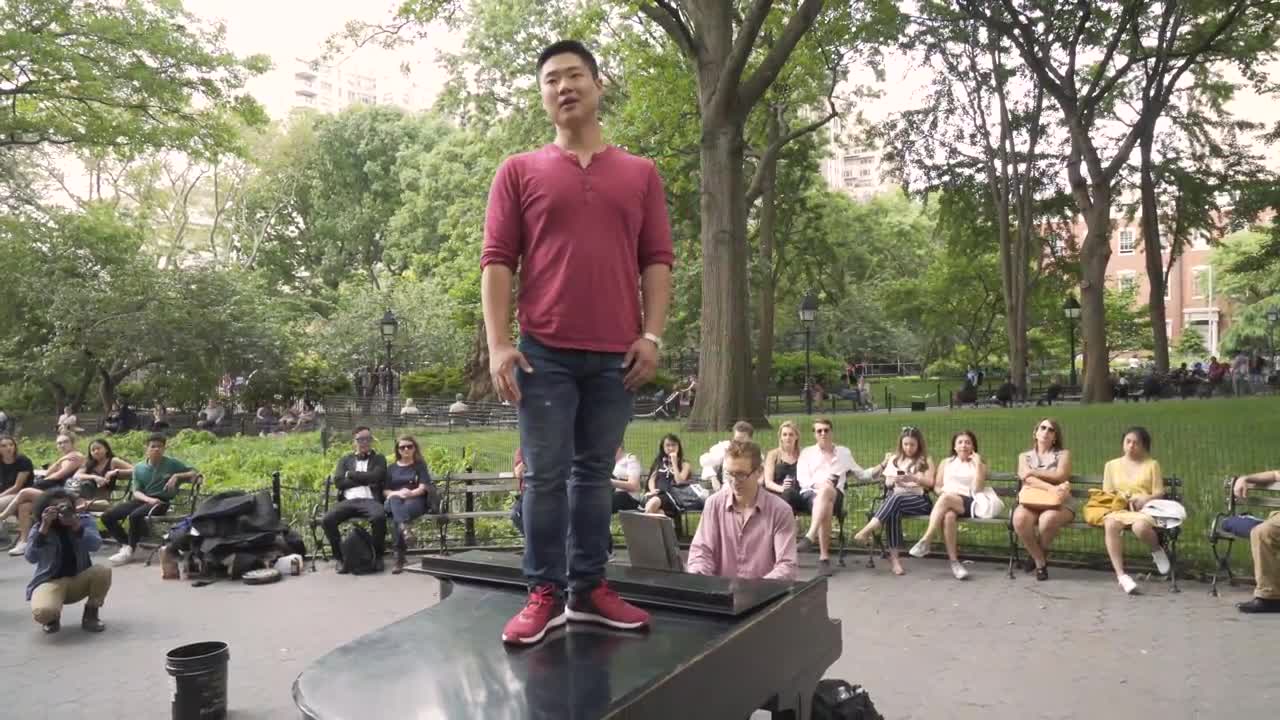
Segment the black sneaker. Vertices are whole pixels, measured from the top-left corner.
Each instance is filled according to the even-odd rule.
[[[1239,612],[1252,614],[1257,613],[1280,613],[1280,600],[1259,598],[1255,597],[1249,601],[1236,604]]]
[[[1049,575],[1046,567],[1036,568],[1035,571],[1036,581],[1045,581],[1049,579]]]
[[[335,569],[337,574],[348,574],[349,570],[347,569],[343,560],[339,559],[336,562]]]

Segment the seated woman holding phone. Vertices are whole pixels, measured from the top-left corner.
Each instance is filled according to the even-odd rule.
[[[934,464],[927,454],[924,437],[918,428],[908,426],[901,430],[896,451],[887,454],[881,464],[870,471],[875,475],[882,476],[888,497],[876,510],[874,516],[854,537],[855,541],[867,543],[878,529],[885,527],[892,572],[899,576],[906,574],[899,557],[903,543],[902,518],[908,516],[930,516],[933,506],[927,493],[934,488]]]
[[[1033,448],[1019,455],[1017,474],[1021,481],[1018,505],[1012,516],[1013,529],[1027,550],[1030,560],[1024,568],[1029,572],[1034,571],[1038,581],[1048,580],[1047,555],[1049,547],[1060,530],[1074,519],[1077,511],[1070,492],[1071,462],[1070,452],[1064,447],[1064,437],[1060,424],[1052,418],[1043,418],[1033,432]]]

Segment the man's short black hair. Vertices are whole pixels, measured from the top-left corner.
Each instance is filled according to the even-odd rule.
[[[167,439],[165,435],[158,433],[154,433],[148,437],[146,445],[149,445],[153,443],[158,443],[163,446],[167,445]]]
[[[549,45],[539,54],[534,73],[540,77],[541,69],[548,60],[557,55],[569,53],[576,55],[585,63],[595,79],[599,79],[599,67],[595,56],[580,42],[576,40],[562,40]]]
[[[354,428],[352,432],[352,437],[354,437],[362,432],[368,432],[372,433],[371,428],[365,425],[361,425]]]

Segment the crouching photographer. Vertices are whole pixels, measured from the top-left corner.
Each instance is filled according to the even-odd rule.
[[[75,496],[59,487],[45,493],[37,503],[34,514],[38,521],[27,536],[26,559],[36,566],[33,578],[26,590],[26,599],[30,601],[34,620],[41,625],[46,633],[59,632],[63,605],[86,601],[81,624],[83,631],[100,632],[106,628],[98,617],[111,583],[111,568],[93,564],[90,554],[100,548],[102,540],[92,516],[77,511]]]

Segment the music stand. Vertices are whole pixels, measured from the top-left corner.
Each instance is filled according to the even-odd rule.
[[[634,511],[619,512],[619,517],[627,546],[631,567],[678,572],[684,571],[672,519],[664,515],[655,515]]]

